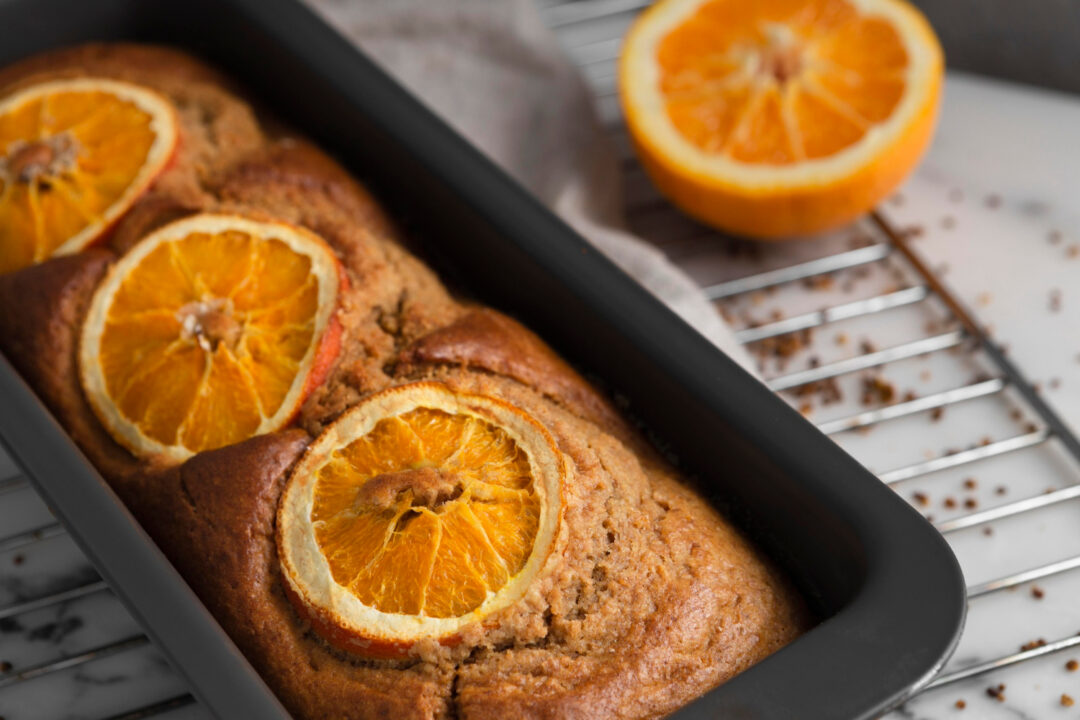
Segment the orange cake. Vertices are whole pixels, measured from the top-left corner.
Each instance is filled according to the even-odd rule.
[[[399,233],[370,194],[320,151],[258,118],[222,77],[190,57],[166,48],[98,44],[35,57],[0,72],[0,179],[22,203],[0,209],[0,252],[7,253],[0,277],[0,346],[132,511],[296,718],[649,718],[667,714],[783,646],[809,626],[804,605],[776,569],[683,481],[614,408],[532,332],[503,314],[454,296],[401,244]],[[91,143],[98,125],[143,139],[111,165],[112,146]],[[99,195],[93,208],[57,197],[67,182]],[[5,119],[4,108],[22,108],[28,97],[45,119],[33,123]]]

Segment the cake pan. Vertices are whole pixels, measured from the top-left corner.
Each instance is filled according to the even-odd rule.
[[[903,701],[937,673],[958,640],[965,613],[965,586],[958,565],[943,539],[921,516],[815,428],[604,258],[305,7],[291,0],[0,0],[0,65],[50,48],[90,41],[129,40],[172,44],[200,55],[243,83],[256,99],[333,154],[376,191],[419,240],[417,249],[457,289],[522,319],[586,374],[612,392],[698,482],[704,492],[786,570],[821,621],[795,642],[678,712],[677,718],[872,718]],[[220,718],[286,718],[285,711],[157,548],[14,371],[5,361],[0,364],[0,438],[125,603],[192,686],[199,699]]]

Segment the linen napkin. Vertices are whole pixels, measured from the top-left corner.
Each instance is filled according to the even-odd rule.
[[[545,203],[590,242],[743,367],[756,374],[753,363],[698,286],[655,247],[626,231],[623,220],[619,168],[614,149],[597,119],[588,88],[543,21],[533,0],[309,0],[310,5],[451,125]]]

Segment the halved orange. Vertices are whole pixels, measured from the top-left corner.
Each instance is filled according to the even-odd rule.
[[[336,317],[339,293],[346,281],[343,269],[330,247],[314,233],[283,223],[257,221],[237,215],[199,214],[168,224],[144,238],[113,266],[94,294],[82,332],[79,356],[82,385],[90,404],[112,436],[138,456],[182,460],[199,451],[217,448],[284,427],[295,415],[309,392],[324,379],[340,347],[341,329]]]
[[[546,430],[523,411],[492,397],[456,392],[439,383],[419,382],[390,388],[367,398],[325,429],[293,471],[278,510],[278,546],[283,577],[292,602],[326,641],[341,649],[371,657],[403,656],[417,640],[429,638],[453,645],[464,627],[480,622],[521,598],[546,561],[559,527],[566,462]]]
[[[663,0],[642,14],[624,41],[619,71],[619,86],[627,124],[643,164],[659,189],[683,210],[709,224],[750,237],[778,237],[807,234],[840,225],[867,211],[911,172],[932,138],[942,86],[943,58],[939,43],[922,14],[901,0]]]
[[[147,88],[120,81],[96,78],[80,78],[40,83],[20,90],[0,101],[0,273],[15,270],[51,257],[79,251],[99,239],[153,182],[171,160],[178,142],[178,127],[175,110],[165,98]]]

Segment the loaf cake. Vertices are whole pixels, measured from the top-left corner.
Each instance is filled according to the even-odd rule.
[[[528,329],[504,314],[451,295],[430,270],[405,249],[400,232],[368,192],[322,152],[255,113],[227,79],[185,54],[166,48],[118,44],[85,46],[35,57],[0,71],[0,181],[25,193],[31,211],[0,207],[0,251],[10,255],[0,279],[0,346],[296,718],[650,718],[667,714],[790,642],[809,626],[804,604],[777,570],[686,484],[610,403]],[[81,172],[112,194],[115,218],[103,210],[63,226],[81,242],[65,247],[50,213],[67,175],[79,180],[73,155],[97,146],[77,134],[103,121],[91,109],[68,123],[74,138],[48,139],[42,129],[13,142],[17,104],[4,99],[90,87],[129,103],[105,116],[151,136],[142,167],[153,171],[149,182],[129,171],[127,186],[88,163]],[[54,97],[39,104],[55,124],[74,100]],[[151,161],[163,136],[168,161]]]

